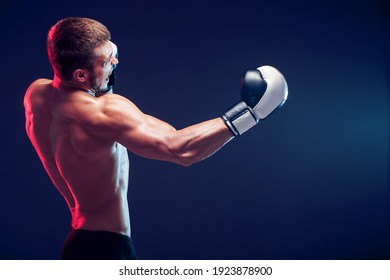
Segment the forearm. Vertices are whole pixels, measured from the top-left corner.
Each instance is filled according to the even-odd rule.
[[[211,120],[190,126],[183,129],[171,132],[167,141],[169,144],[170,150],[174,157],[173,161],[184,166],[188,166],[192,164],[200,161],[210,156],[221,148],[234,137],[224,122],[219,117]]]

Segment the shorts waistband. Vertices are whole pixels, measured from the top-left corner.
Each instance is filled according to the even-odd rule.
[[[73,233],[89,235],[102,236],[113,236],[122,238],[132,241],[131,237],[128,236],[120,233],[108,231],[100,231],[81,229],[77,229],[71,228],[71,232]]]

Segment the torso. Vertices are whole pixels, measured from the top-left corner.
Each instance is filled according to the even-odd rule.
[[[26,126],[27,132],[46,170],[57,188],[66,200],[72,215],[72,228],[79,229],[112,231],[130,236],[130,224],[127,197],[129,162],[126,148],[107,137],[99,135],[98,119],[100,110],[99,99],[79,90],[69,90],[65,92],[53,86],[51,80],[41,79],[32,84],[25,97],[26,115]]]

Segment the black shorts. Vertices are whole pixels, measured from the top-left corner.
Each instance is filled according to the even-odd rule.
[[[127,260],[136,259],[135,249],[132,241],[130,237],[117,233],[105,231],[91,231],[87,230],[73,229],[68,236],[64,244],[61,255],[61,259],[70,260]]]

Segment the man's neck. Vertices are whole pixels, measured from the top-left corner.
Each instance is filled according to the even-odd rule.
[[[79,83],[72,81],[65,81],[55,76],[53,80],[53,85],[58,88],[71,88],[80,90],[85,92],[91,95],[92,96],[96,96],[96,91],[89,87],[81,83]]]

